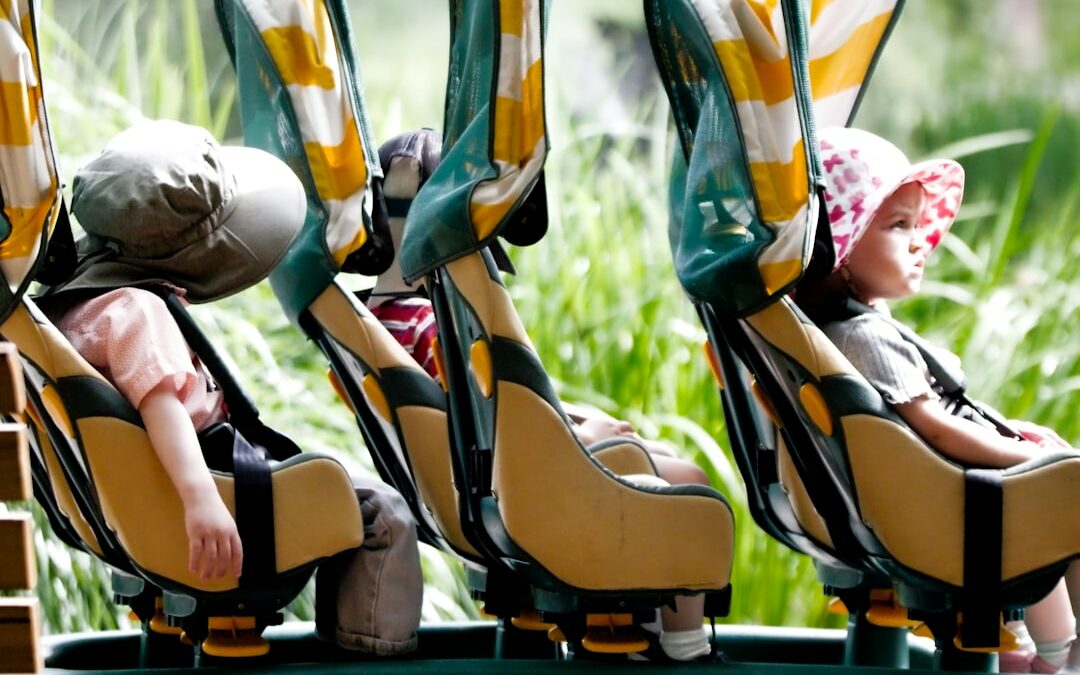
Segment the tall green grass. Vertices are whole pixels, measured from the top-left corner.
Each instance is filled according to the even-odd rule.
[[[557,3],[548,48],[548,123],[554,144],[547,170],[552,227],[543,243],[512,253],[521,273],[509,282],[510,291],[546,367],[566,400],[593,405],[630,420],[647,437],[661,439],[704,467],[732,504],[738,522],[731,621],[791,625],[834,625],[809,561],[772,541],[753,525],[728,447],[718,395],[700,348],[705,335],[675,279],[666,240],[666,178],[672,143],[665,102],[642,47],[640,18],[619,3]],[[1077,128],[1075,103],[1043,90],[1030,75],[996,103],[988,84],[1006,77],[965,57],[948,62],[966,77],[962,90],[946,87],[959,73],[934,71],[931,45],[961,43],[965,54],[986,52],[985,33],[947,33],[940,11],[910,2],[860,118],[870,128],[887,131],[916,156],[944,147],[971,168],[963,218],[931,264],[923,295],[896,306],[897,314],[928,336],[957,349],[966,362],[972,391],[1012,416],[1023,416],[1053,426],[1074,443],[1080,440],[1080,346],[1071,334],[1077,318],[1076,230],[1080,192],[1074,160],[1061,151]],[[50,116],[66,179],[113,134],[140,116],[172,117],[205,125],[223,139],[240,135],[231,78],[208,2],[166,0],[72,3],[43,0],[42,51]],[[360,471],[371,468],[353,419],[326,384],[324,357],[284,320],[266,284],[195,312],[201,323],[233,360],[266,419],[309,449],[336,453]],[[421,0],[352,4],[355,33],[367,83],[367,102],[378,139],[420,124],[439,125],[445,73],[446,18]],[[41,599],[49,631],[69,631],[125,624],[122,612],[107,603],[107,575],[98,563],[57,543],[37,511]],[[457,564],[435,551],[424,550],[427,619],[477,617]],[[1061,63],[1048,64],[1046,78],[1076,82]],[[289,608],[297,618],[311,616],[310,594]],[[1046,113],[1060,97],[1064,108],[1056,118]],[[910,82],[910,72],[931,73],[922,83]],[[585,64],[589,86],[573,76]]]

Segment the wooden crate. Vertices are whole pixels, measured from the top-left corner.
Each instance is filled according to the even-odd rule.
[[[31,673],[40,671],[43,666],[39,645],[39,623],[36,599],[27,597],[0,598],[0,673]],[[27,513],[0,513],[0,590],[31,590],[37,582],[31,516]],[[29,458],[25,427],[21,423],[0,422],[0,501],[25,501],[31,497]],[[0,413],[7,415],[23,413],[26,403],[24,385],[17,351],[12,343],[0,342]]]

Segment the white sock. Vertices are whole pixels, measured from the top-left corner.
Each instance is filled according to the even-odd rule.
[[[1006,623],[1006,628],[1010,630],[1016,637],[1018,644],[1018,651],[1031,652],[1036,649],[1035,644],[1031,637],[1026,625],[1023,621],[1011,621]]]
[[[1038,656],[1048,663],[1059,668],[1063,666],[1070,654],[1070,643],[1072,643],[1072,637],[1058,641],[1040,642],[1035,642],[1036,651]]]
[[[1074,639],[1068,653],[1064,665],[1059,672],[1065,673],[1068,675],[1080,675],[1080,639]]]
[[[669,658],[678,661],[688,661],[710,653],[710,647],[705,627],[683,631],[664,631],[660,638],[660,644],[663,651]]]

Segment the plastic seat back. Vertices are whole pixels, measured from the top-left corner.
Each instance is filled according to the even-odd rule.
[[[621,472],[649,473],[647,458],[639,465],[608,466],[587,452],[577,439],[488,255],[477,252],[448,264],[433,287],[447,361],[450,393],[467,402],[451,414],[469,415],[460,426],[475,435],[457,439],[467,445],[474,471],[469,478],[469,492],[481,495],[477,505],[487,535],[503,556],[513,558],[537,585],[563,591],[625,592],[636,589],[672,591],[722,590],[728,585],[733,547],[733,523],[730,509],[719,493],[701,486],[642,486]]]
[[[461,2],[454,5],[460,31],[452,46],[451,71],[468,77],[467,85],[448,90],[442,162],[420,191],[409,210],[400,259],[406,281],[425,277],[438,319],[450,404],[457,474],[467,499],[467,526],[476,527],[487,553],[501,557],[532,580],[539,609],[553,609],[556,595],[569,599],[564,611],[636,595],[656,597],[661,592],[718,591],[728,586],[733,535],[730,509],[717,492],[701,487],[656,485],[648,488],[617,474],[625,472],[652,473],[651,463],[637,445],[626,464],[610,469],[586,451],[577,440],[520,321],[488,249],[500,235],[517,241],[524,225],[542,233],[544,225],[534,220],[543,210],[537,186],[548,145],[543,123],[542,50],[545,10],[541,3],[521,3],[521,12],[495,12],[488,2]],[[501,46],[486,51],[476,46],[490,40]]]
[[[749,501],[758,523],[783,542],[823,560],[836,555],[857,566],[866,552],[846,523],[851,519],[834,488],[822,489],[817,501],[825,516],[815,510],[785,441],[762,417],[776,417],[770,403],[762,399],[757,374],[743,375],[747,363],[733,354],[719,322],[730,317],[742,317],[778,301],[804,275],[814,250],[819,166],[813,129],[816,123],[845,123],[853,113],[875,59],[895,20],[894,3],[814,3],[807,18],[797,3],[719,3],[686,1],[645,3],[653,51],[670,99],[681,144],[672,177],[672,249],[679,281],[695,303],[710,335],[712,355],[723,367],[729,435],[753,495]],[[790,529],[793,514],[807,538]],[[788,504],[776,497],[778,489],[792,498]]]
[[[679,280],[700,309],[720,361],[732,356],[751,372],[762,407],[772,411],[784,446],[777,446],[797,519],[816,545],[830,547],[847,563],[900,580],[905,602],[936,612],[960,606],[966,613],[964,645],[992,647],[998,643],[997,613],[1000,608],[1029,602],[1047,592],[1078,543],[1072,531],[1047,538],[1058,543],[1037,553],[1013,543],[1020,512],[1032,517],[1035,495],[1017,496],[1043,479],[1051,503],[1080,461],[1069,458],[1003,472],[981,472],[963,468],[940,455],[908,429],[820,331],[804,318],[785,295],[803,276],[829,273],[833,262],[831,237],[816,194],[820,173],[814,125],[848,123],[895,12],[891,3],[814,3],[810,8],[809,49],[802,4],[781,1],[778,14],[757,3],[684,2],[648,4],[654,48],[671,101],[684,152],[677,154],[672,183],[672,246]],[[992,497],[972,497],[992,493],[1004,496],[995,509]],[[977,547],[982,540],[1004,542],[1003,546]],[[734,429],[750,422],[728,418]],[[952,634],[936,636],[951,647]]]
[[[422,520],[429,541],[474,562],[484,562],[462,530],[451,464],[445,392],[401,346],[355,295],[334,284],[318,297],[306,311],[302,322],[308,335],[319,345],[330,362],[332,376],[343,398],[354,411],[368,447],[394,482],[414,491],[418,504],[414,510]]]

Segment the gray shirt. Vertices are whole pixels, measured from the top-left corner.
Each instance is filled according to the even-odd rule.
[[[821,328],[853,365],[882,395],[886,402],[892,405],[904,404],[923,397],[941,401],[942,392],[931,375],[926,362],[915,346],[904,339],[898,330],[880,314],[866,313],[845,320],[827,323]],[[959,358],[946,350],[935,350],[934,358],[959,365]]]

